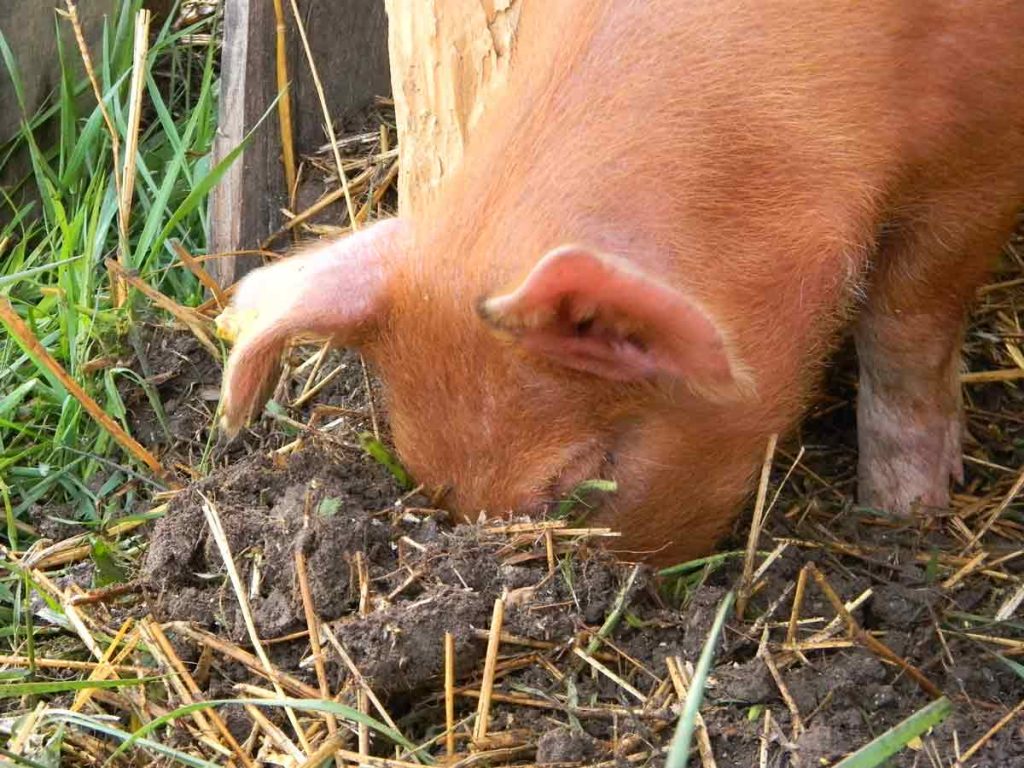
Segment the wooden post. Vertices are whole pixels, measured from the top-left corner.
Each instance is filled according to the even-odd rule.
[[[483,113],[492,94],[507,82],[523,0],[385,0],[388,17],[388,46],[399,138],[400,166],[398,189],[400,212],[409,213],[425,202],[460,162],[467,137]]]
[[[298,0],[297,4],[324,89],[329,112],[336,121],[365,107],[378,95],[389,95],[390,85],[387,51],[386,15],[381,0]],[[214,153],[214,163],[235,148],[270,107],[278,93],[276,78],[275,14],[272,0],[224,0],[224,39],[221,66],[221,84],[219,128]],[[224,253],[253,248],[283,223],[280,211],[287,201],[278,117],[272,111],[260,126],[249,145],[211,194],[209,252]],[[294,17],[291,0],[282,0],[287,34],[287,58],[296,156],[300,156],[327,142],[321,110]],[[210,270],[221,285],[227,285],[260,262],[258,258],[226,258],[213,260]]]
[[[56,11],[65,7],[63,0],[32,0],[32,2],[0,2],[0,28],[11,50],[20,75],[26,116],[31,119],[61,82],[60,62],[57,55],[58,34],[75,80],[85,75],[71,25],[67,20],[59,18]],[[79,0],[77,8],[85,40],[97,62],[105,16],[111,24],[115,0]],[[7,67],[0,63],[0,144],[13,139],[21,129],[23,117]],[[31,166],[27,150],[8,159],[0,174],[0,187],[12,192],[15,183],[30,172]],[[55,119],[36,135],[37,142],[45,147],[55,143],[59,128]],[[21,206],[35,197],[35,186],[31,184],[14,197]],[[82,95],[80,103],[83,113],[88,114],[96,104],[91,90]],[[0,205],[0,223],[10,219],[10,207]]]
[[[395,103],[400,145],[399,205],[403,214],[417,209],[459,164],[468,135],[479,120],[492,94],[506,83],[523,0],[300,0],[310,41],[328,97],[330,113],[337,117],[388,91],[388,72]],[[230,151],[265,112],[276,94],[273,3],[268,0],[225,0],[219,139],[214,153],[217,159]],[[221,253],[254,247],[279,226],[286,195],[277,116],[269,115],[252,142],[212,194],[210,252]],[[284,0],[289,36],[288,57],[297,154],[325,142],[320,111],[301,47],[298,43],[289,0]],[[228,284],[258,263],[258,259],[220,258],[210,267],[220,284]]]

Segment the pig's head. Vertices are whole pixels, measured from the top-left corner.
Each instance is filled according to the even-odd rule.
[[[447,489],[444,504],[463,516],[513,511],[535,513],[566,496],[580,481],[600,477],[616,480],[618,491],[603,502],[596,518],[624,530],[626,548],[656,550],[667,544],[672,558],[706,550],[728,522],[747,485],[747,466],[737,471],[737,455],[748,459],[762,429],[719,431],[727,404],[749,395],[752,383],[714,319],[685,293],[617,256],[580,245],[564,245],[540,254],[517,275],[460,263],[455,254],[423,259],[408,225],[389,219],[349,237],[249,274],[238,286],[229,315],[246,322],[228,361],[222,396],[222,426],[231,435],[262,408],[277,381],[284,347],[303,338],[330,338],[336,345],[357,346],[373,363],[386,385],[393,440],[400,458],[419,483]]]

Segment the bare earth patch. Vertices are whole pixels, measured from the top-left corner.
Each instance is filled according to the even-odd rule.
[[[293,552],[304,552],[316,608],[407,738],[418,744],[443,730],[443,633],[454,634],[458,678],[457,721],[475,714],[493,601],[504,594],[508,600],[501,644],[490,733],[505,733],[520,761],[588,765],[631,755],[633,764],[659,764],[675,720],[677,700],[667,672],[666,658],[696,663],[719,601],[740,576],[742,557],[661,580],[643,568],[626,599],[626,616],[595,654],[621,683],[581,662],[572,649],[588,647],[633,569],[561,530],[557,536],[556,568],[549,570],[543,527],[500,523],[452,528],[418,496],[404,499],[385,469],[353,450],[316,437],[288,456],[249,455],[176,497],[153,531],[142,572],[149,609],[159,622],[194,622],[226,641],[248,647],[247,638],[220,554],[205,529],[203,503],[217,510],[246,585],[256,626],[278,668],[316,689],[307,636],[276,641],[306,629]],[[957,569],[941,563],[957,543],[941,534],[941,517],[899,522],[849,508],[804,516],[777,514],[762,544],[767,550],[783,539],[791,542],[765,573],[743,622],[731,620],[720,648],[703,711],[719,766],[756,766],[769,710],[769,754],[806,765],[827,765],[928,703],[930,697],[898,667],[848,640],[844,624],[838,621],[820,648],[795,655],[783,648],[797,575],[806,562],[815,562],[844,601],[864,598],[853,612],[856,621],[958,703],[956,713],[925,739],[940,750],[957,738],[964,748],[986,732],[1005,706],[1024,697],[1024,681],[996,656],[992,644],[970,636],[988,632],[966,617],[994,615],[1006,593],[972,576],[954,590],[941,585]],[[1008,766],[1024,760],[1019,724],[998,732],[973,766]],[[799,641],[825,629],[836,613],[811,584],[800,609]],[[210,675],[209,695],[226,695],[236,683],[267,684],[250,670],[229,663]],[[353,694],[349,670],[326,644],[329,689]],[[792,711],[758,651],[767,626],[767,654],[780,671]],[[361,613],[357,557],[366,563],[366,592]],[[892,764],[919,765],[923,753],[907,750]],[[237,739],[245,739],[249,722],[236,717]]]

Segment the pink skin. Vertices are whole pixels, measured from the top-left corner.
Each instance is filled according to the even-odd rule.
[[[666,373],[718,397],[751,386],[747,376],[730,357],[724,337],[708,314],[682,293],[633,267],[631,263],[609,254],[596,253],[581,247],[562,247],[545,255],[522,284],[511,293],[488,299],[480,305],[480,317],[498,331],[510,332],[529,352],[555,359],[565,366],[616,381],[640,381]]]
[[[304,335],[359,347],[386,383],[395,448],[418,482],[450,488],[445,503],[462,516],[540,510],[591,476],[614,478],[620,489],[590,519],[623,531],[615,546],[661,564],[706,554],[732,524],[746,497],[769,435],[793,428],[809,401],[839,333],[853,325],[861,366],[858,412],[861,502],[896,511],[948,504],[950,479],[961,479],[959,353],[967,307],[1024,202],[1024,46],[1024,4],[1007,1],[841,4],[794,0],[692,3],[565,0],[525,5],[511,81],[475,130],[462,165],[430,207],[254,273],[241,283],[234,304],[259,316],[233,349],[223,381],[223,424],[232,434],[257,413],[274,387],[285,346]]]
[[[231,302],[231,309],[239,314],[255,313],[256,321],[245,329],[237,341],[225,371],[221,408],[222,429],[232,436],[261,409],[271,395],[281,373],[281,354],[285,346],[306,337],[333,339],[342,344],[356,342],[360,325],[383,310],[379,286],[384,277],[383,253],[394,248],[403,228],[398,220],[390,220],[344,240],[327,244],[250,273],[239,283]]]

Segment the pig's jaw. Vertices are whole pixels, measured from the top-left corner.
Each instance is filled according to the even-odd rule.
[[[718,407],[679,403],[679,396],[656,402],[640,399],[631,407],[635,418],[623,418],[602,430],[580,420],[578,433],[590,435],[574,441],[570,430],[535,452],[531,442],[521,442],[507,431],[518,419],[491,413],[488,418],[499,420],[486,426],[477,422],[470,436],[479,443],[447,443],[435,424],[415,423],[413,434],[401,429],[395,432],[396,449],[417,481],[431,488],[443,486],[448,490],[440,502],[459,521],[475,522],[483,511],[490,518],[524,514],[538,520],[551,513],[586,479],[612,480],[616,491],[587,494],[584,505],[575,506],[572,513],[583,517],[587,526],[609,527],[618,535],[601,543],[628,558],[661,565],[671,565],[709,553],[736,518],[765,445],[759,434],[748,434],[741,439],[717,434],[723,418]],[[593,419],[599,419],[600,405],[589,409]],[[526,448],[501,450],[513,441]],[[519,412],[524,426],[529,416],[521,406]],[[398,425],[407,424],[399,406]]]
[[[475,520],[481,512],[491,516],[527,516],[538,520],[555,511],[562,502],[572,499],[580,484],[592,480],[615,480],[615,454],[604,443],[594,440],[585,440],[551,452],[566,457],[552,469],[543,469],[535,472],[523,465],[517,473],[515,456],[506,462],[496,462],[492,473],[480,473],[464,470],[451,472],[451,467],[444,468],[436,475],[427,468],[424,476],[431,478],[424,485],[445,490],[438,500],[460,520]],[[609,494],[587,496],[586,507],[578,508],[581,513],[594,511],[604,506]],[[437,478],[454,476],[453,479],[438,482]]]

